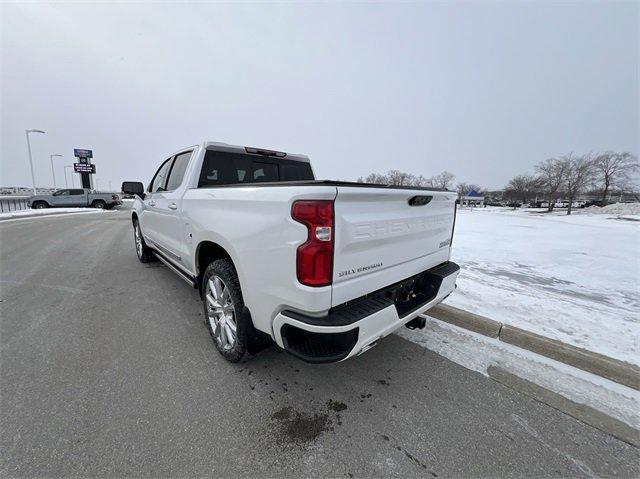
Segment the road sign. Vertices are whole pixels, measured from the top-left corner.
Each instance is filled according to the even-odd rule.
[[[74,149],[74,156],[80,158],[92,158],[92,150],[84,149]]]
[[[74,163],[74,171],[78,173],[84,173],[95,174],[96,172],[96,168],[94,164],[76,163]]]

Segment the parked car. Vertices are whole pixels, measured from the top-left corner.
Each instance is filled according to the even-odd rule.
[[[315,180],[308,156],[208,142],[169,155],[154,174],[146,191],[141,182],[123,182],[122,192],[138,195],[132,207],[132,221],[137,258],[144,263],[159,259],[201,293],[205,322],[217,349],[228,361],[238,361],[266,337],[298,358],[311,362],[333,362],[364,353],[386,335],[403,326],[425,327],[421,313],[442,301],[454,290],[459,267],[449,260],[454,226],[456,193],[445,190]]]
[[[53,194],[45,195],[33,195],[28,200],[29,207],[36,209],[55,207],[90,207],[104,209],[109,209],[122,203],[120,195],[111,193],[95,192],[89,189],[63,189],[55,191]]]

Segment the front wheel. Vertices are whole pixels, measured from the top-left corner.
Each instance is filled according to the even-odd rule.
[[[140,228],[139,223],[136,219],[134,222],[134,240],[136,249],[136,253],[138,258],[141,263],[148,263],[154,261],[155,259],[154,255],[151,249],[147,246],[143,237]]]
[[[49,207],[49,206],[46,202],[42,201],[37,201],[32,205],[32,209],[44,209]]]
[[[231,362],[238,362],[244,357],[248,350],[252,323],[245,310],[237,273],[232,263],[226,259],[220,259],[212,262],[205,271],[202,282],[204,314],[207,327],[217,349],[224,358]]]

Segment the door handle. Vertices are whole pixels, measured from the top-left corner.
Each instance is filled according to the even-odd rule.
[[[168,208],[174,210],[178,209],[177,208],[177,207],[176,203],[172,203],[168,205]]]
[[[157,203],[153,200],[150,200],[148,203],[149,206],[155,206],[156,204]]]

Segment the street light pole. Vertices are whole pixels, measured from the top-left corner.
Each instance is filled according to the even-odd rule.
[[[53,157],[63,157],[63,155],[59,154],[50,154],[50,159],[51,163],[52,173],[54,188],[55,189],[57,188],[55,178],[55,174],[53,161]],[[65,181],[66,179],[66,174],[65,176]]]
[[[33,192],[35,196],[37,194],[36,187],[34,171],[33,165],[31,148],[30,143],[29,133],[39,133],[43,134],[46,133],[42,130],[34,129],[25,130],[28,148],[28,152],[29,156],[30,166],[32,180]]]
[[[67,177],[67,168],[73,168],[73,167],[69,165],[65,165],[67,166],[64,166],[65,176],[65,187],[68,188]],[[73,173],[71,173],[72,185],[73,188]]]

